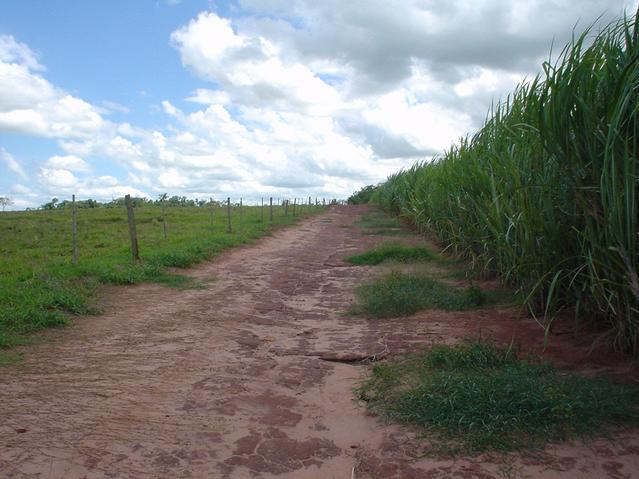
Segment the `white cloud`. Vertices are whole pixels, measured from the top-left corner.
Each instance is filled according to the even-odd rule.
[[[44,70],[44,67],[39,63],[37,54],[30,49],[27,45],[18,42],[10,35],[0,35],[0,62],[5,63],[14,63],[23,65],[32,70]]]
[[[91,169],[87,162],[77,156],[71,155],[61,156],[57,155],[51,157],[46,161],[45,166],[51,169],[60,169],[72,171],[85,173],[90,171]]]
[[[33,110],[13,110],[5,112],[0,112],[0,131],[4,131],[14,133],[21,133],[39,136],[48,136],[48,132],[49,126],[41,113]]]
[[[15,193],[21,195],[29,196],[33,195],[33,192],[28,187],[18,183],[17,183],[12,186],[11,191],[13,193]]]
[[[24,169],[15,159],[12,155],[3,148],[0,148],[0,157],[5,163],[10,171],[16,175],[23,179],[27,179],[28,175]]]
[[[104,175],[106,176],[101,176],[96,179],[96,183],[104,186],[111,187],[118,186],[119,182],[117,178],[113,177],[114,176]]]
[[[28,208],[32,208],[38,206],[38,202],[24,196],[22,197],[12,198],[13,204],[6,209],[9,210],[23,210]]]
[[[181,174],[179,170],[175,168],[170,168],[160,174],[158,178],[159,186],[166,189],[182,189],[186,187],[189,182],[187,177]]]
[[[311,108],[329,113],[340,101],[339,94],[329,85],[323,81],[307,66],[301,63],[290,61],[283,55],[279,46],[264,36],[254,36],[235,33],[230,21],[210,12],[201,14],[187,25],[174,32],[171,36],[172,43],[179,51],[184,65],[192,69],[198,76],[221,84],[227,90],[234,102],[256,105],[265,105],[297,111],[301,109]]]
[[[69,170],[57,168],[50,168],[42,167],[39,175],[42,183],[46,186],[48,190],[55,191],[65,191],[76,186],[78,183],[77,177]]]
[[[75,194],[77,199],[86,199],[90,198],[105,201],[124,196],[128,194],[141,197],[149,197],[148,193],[129,183],[123,183],[114,176],[106,175],[95,177],[89,175],[77,174],[65,168],[52,168],[45,166],[40,168],[38,176],[39,183],[37,195],[33,191],[25,192],[16,190],[24,199],[29,201],[27,206],[38,206],[53,197],[68,198]]]
[[[81,183],[76,189],[76,198],[81,199],[88,199],[88,198],[106,201],[117,198],[121,198],[128,194],[134,197],[150,198],[147,192],[141,190],[134,186],[128,185],[103,186],[98,183],[100,182],[90,183]]]
[[[130,108],[126,106],[116,102],[107,100],[101,102],[103,112],[108,113],[106,114],[114,112],[121,113],[125,114],[130,112]]]
[[[213,13],[204,12],[187,25],[172,33],[171,40],[182,52],[182,59],[185,64],[194,68],[197,73],[203,76],[210,76],[213,80],[217,75],[220,61],[233,50],[237,50],[245,44],[245,40],[233,31],[230,20],[222,18]]]
[[[198,89],[188,100],[206,107],[187,114],[168,101],[162,103],[163,111],[179,123],[180,131],[173,140],[165,138],[160,150],[174,149],[168,162],[166,153],[156,156],[167,163],[183,165],[185,170],[212,166],[202,160],[211,157],[183,154],[190,149],[226,152],[228,165],[246,182],[252,177],[264,186],[291,190],[309,188],[345,195],[364,182],[376,182],[416,158],[449,146],[451,139],[466,133],[472,124],[472,118],[437,103],[435,99],[423,101],[415,97],[413,90],[419,86],[424,90],[429,85],[405,83],[385,94],[351,99],[349,87],[351,69],[337,58],[319,60],[305,64],[298,61],[298,52],[285,42],[259,34],[242,22],[234,23],[208,11],[172,34],[172,43],[179,50],[183,63],[197,75],[220,86],[218,90]],[[202,183],[195,181],[190,184],[196,188]]]
[[[227,92],[218,90],[217,91],[206,89],[201,88],[196,90],[191,96],[186,98],[188,101],[205,105],[221,104],[224,105],[230,103],[230,96]]]
[[[19,43],[11,36],[3,35],[0,39],[0,132],[5,131],[54,138],[88,138],[104,127],[105,123],[97,108],[83,100],[75,97],[52,85],[38,73],[42,68],[37,61],[37,57],[26,45]]]
[[[0,112],[7,112],[15,110],[27,109],[42,102],[44,100],[55,97],[55,90],[52,85],[25,65],[3,62],[0,54]]]

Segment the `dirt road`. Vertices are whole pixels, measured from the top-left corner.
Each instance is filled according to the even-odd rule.
[[[639,470],[639,441],[635,435],[625,435],[620,442],[562,446],[531,457],[487,457],[452,460],[422,458],[410,431],[383,423],[355,401],[352,389],[369,367],[353,360],[401,353],[417,344],[455,340],[512,328],[514,312],[486,311],[467,313],[425,313],[405,320],[373,321],[345,316],[353,287],[372,274],[369,268],[347,266],[341,258],[383,240],[351,226],[363,207],[339,207],[248,246],[228,251],[213,261],[189,270],[189,274],[206,283],[204,288],[183,291],[150,284],[107,290],[102,315],[77,319],[71,328],[46,333],[45,340],[26,348],[24,362],[0,368],[0,478],[333,478],[518,477],[630,477]]]

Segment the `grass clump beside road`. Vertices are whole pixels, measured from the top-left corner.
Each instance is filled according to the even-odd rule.
[[[407,316],[426,309],[459,310],[471,309],[482,305],[486,299],[485,295],[476,285],[465,289],[458,288],[425,276],[401,273],[394,271],[387,275],[359,287],[355,290],[356,302],[352,312],[357,314],[381,318],[388,317]]]
[[[637,408],[638,390],[633,386],[619,385],[603,379],[589,379],[571,374],[563,374],[547,363],[538,364],[519,359],[513,349],[501,349],[487,343],[474,343],[467,345],[434,347],[416,355],[375,365],[371,377],[364,382],[358,390],[359,396],[368,403],[368,407],[389,420],[421,427],[441,452],[479,452],[487,450],[509,451],[542,445],[546,443],[593,435],[603,431],[610,426],[636,424],[639,417]]]
[[[269,221],[269,208],[232,206],[232,233],[227,233],[227,209],[220,206],[184,206],[166,207],[164,214],[159,206],[147,205],[135,209],[141,263],[132,263],[126,210],[123,206],[78,209],[78,231],[79,261],[74,265],[71,261],[71,210],[66,208],[49,210],[0,213],[0,338],[0,348],[7,348],[23,342],[26,335],[45,328],[65,325],[70,314],[88,314],[94,312],[92,297],[101,284],[131,284],[150,281],[174,287],[198,287],[197,283],[184,276],[169,272],[166,268],[183,268],[212,257],[224,249],[249,242],[272,231],[273,226],[293,223],[298,217],[321,211],[323,207],[303,207],[294,218],[289,210],[287,217],[282,206],[275,207],[273,221]],[[163,216],[166,220],[168,235],[164,236]]]
[[[354,225],[362,230],[364,234],[371,235],[396,236],[400,236],[410,234],[402,227],[404,226],[399,219],[382,211],[378,210],[364,214]]]
[[[386,243],[372,250],[359,254],[350,256],[345,259],[348,262],[355,265],[377,265],[383,262],[390,261],[395,261],[405,263],[430,261],[436,258],[434,254],[426,248],[422,247],[411,247],[393,243]]]
[[[390,215],[382,211],[376,210],[362,215],[361,218],[353,224],[360,228],[368,229],[397,228],[401,227],[402,225],[398,218]]]

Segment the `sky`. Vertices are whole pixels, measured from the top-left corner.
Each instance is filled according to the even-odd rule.
[[[54,197],[107,200],[129,194],[154,198],[163,193],[198,198],[322,197],[345,198],[364,185],[382,182],[389,174],[420,161],[428,161],[462,137],[480,128],[492,103],[506,97],[518,83],[539,73],[552,48],[559,50],[572,36],[597,20],[601,24],[638,8],[635,0],[111,0],[1,0],[0,5],[0,195],[13,199],[13,209],[35,208]]]

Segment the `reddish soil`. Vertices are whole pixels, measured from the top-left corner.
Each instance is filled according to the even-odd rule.
[[[353,287],[369,278],[373,269],[347,266],[341,258],[389,239],[365,234],[351,225],[368,207],[334,207],[325,213],[245,247],[229,250],[213,261],[189,270],[189,274],[205,282],[205,288],[183,291],[150,284],[106,290],[102,316],[78,318],[70,328],[45,333],[44,340],[23,348],[24,362],[0,368],[0,478],[346,478],[430,478],[555,477],[629,478],[639,474],[639,433],[621,432],[614,439],[554,446],[534,454],[448,459],[425,456],[411,429],[385,424],[357,402],[352,390],[370,367],[358,359],[390,357],[433,342],[454,342],[483,336],[506,342],[515,341],[524,349],[537,349],[544,334],[534,322],[511,310],[486,310],[460,313],[426,312],[401,320],[370,320],[346,316]],[[589,344],[564,333],[553,335],[546,354],[563,366],[587,373],[602,372],[637,378],[635,364],[603,354],[587,355]]]

